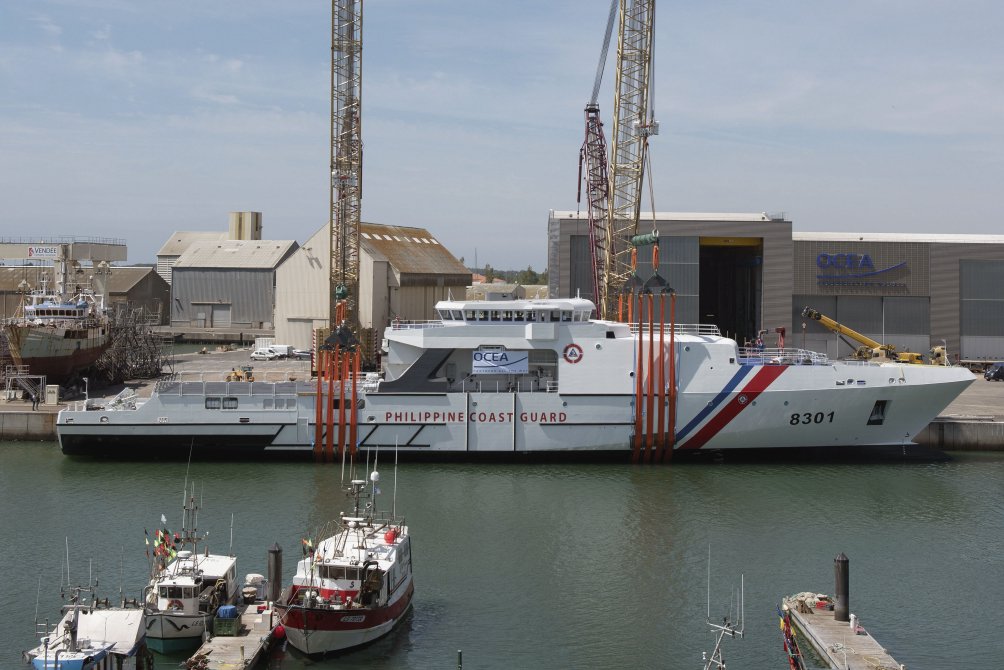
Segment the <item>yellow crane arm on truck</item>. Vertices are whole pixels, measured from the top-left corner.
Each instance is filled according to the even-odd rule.
[[[804,307],[802,311],[802,317],[818,321],[825,327],[835,333],[848,337],[860,344],[854,354],[854,358],[865,360],[890,360],[899,362],[920,364],[924,363],[922,355],[918,353],[908,352],[897,352],[895,346],[878,342],[852,329],[845,326],[809,307]],[[943,351],[939,355],[935,353],[935,349],[943,349],[939,347],[932,349],[932,355],[938,364],[946,364],[947,360]]]
[[[882,344],[858,332],[839,323],[815,310],[807,306],[801,312],[803,318],[808,318],[819,321],[823,326],[835,333],[849,337],[865,347],[872,349],[879,349],[883,347]],[[895,350],[889,345],[887,350]],[[870,354],[867,358],[873,358]]]

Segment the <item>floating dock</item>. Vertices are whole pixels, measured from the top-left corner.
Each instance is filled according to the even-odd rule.
[[[234,622],[234,635],[215,634],[202,645],[188,660],[183,667],[193,670],[229,670],[254,668],[265,656],[271,644],[274,625],[273,612],[270,603],[257,602],[252,604],[243,605],[239,615]],[[219,631],[223,626],[218,627],[214,621],[214,628]]]
[[[820,599],[815,594],[803,593],[783,599],[783,607],[790,613],[792,622],[801,634],[801,638],[809,643],[830,668],[842,670],[905,670],[905,666],[900,664],[864,629],[852,614],[850,622],[835,620],[833,607],[828,599]]]

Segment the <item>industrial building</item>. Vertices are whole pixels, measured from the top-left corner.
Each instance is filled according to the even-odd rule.
[[[845,341],[800,313],[806,305],[877,341],[895,345],[897,349],[927,353],[933,345],[946,345],[951,360],[1004,360],[1004,268],[1004,236],[976,235],[792,232],[792,222],[784,216],[764,214],[660,213],[642,215],[638,232],[658,231],[660,238],[659,273],[676,292],[678,323],[712,323],[742,344],[764,333],[771,346],[784,335],[787,344],[823,352],[834,358],[850,355],[856,343]],[[586,213],[552,211],[547,222],[550,295],[593,297],[589,230]],[[639,248],[638,275],[643,281],[652,275],[651,248]]]
[[[360,265],[358,317],[362,330],[380,331],[394,320],[425,320],[435,318],[435,302],[452,297],[462,300],[471,281],[471,273],[427,229],[362,223],[360,227]],[[281,265],[276,272],[275,336],[277,341],[301,348],[312,347],[314,330],[329,326],[330,225],[321,228]]]
[[[170,285],[172,281],[171,269],[184,252],[193,244],[200,242],[215,242],[223,240],[260,240],[262,231],[262,216],[259,211],[230,212],[228,231],[177,231],[172,234],[157,253],[157,273]]]
[[[298,247],[296,241],[228,240],[202,241],[191,244],[172,266],[171,327],[182,328],[269,329],[273,327],[276,270]]]

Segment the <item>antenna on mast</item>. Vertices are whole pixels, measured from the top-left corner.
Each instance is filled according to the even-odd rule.
[[[702,659],[705,663],[704,670],[710,670],[714,668],[725,670],[726,666],[721,649],[725,636],[743,638],[745,625],[744,608],[744,575],[740,575],[740,588],[738,592],[734,591],[730,597],[729,614],[723,617],[721,624],[712,622],[710,614],[710,601],[711,549],[709,544],[707,599],[707,622],[713,633],[717,631],[715,646],[709,658],[708,652],[703,652]],[[737,620],[733,622],[731,618],[733,605],[735,605]]]

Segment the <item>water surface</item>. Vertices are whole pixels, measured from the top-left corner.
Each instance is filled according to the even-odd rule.
[[[808,590],[833,593],[833,558],[842,551],[850,557],[850,609],[897,660],[911,668],[998,667],[1004,662],[1004,645],[986,605],[1004,601],[1004,455],[962,454],[942,463],[589,465],[401,464],[397,476],[397,508],[406,515],[413,536],[416,595],[411,616],[390,635],[367,648],[329,660],[313,661],[288,650],[272,659],[272,668],[456,668],[459,649],[466,668],[698,668],[715,643],[706,624],[710,546],[710,612],[715,619],[729,612],[733,589],[745,578],[746,637],[724,643],[729,667],[753,669],[787,668],[774,608],[783,595]],[[32,627],[37,600],[40,617],[54,617],[60,604],[58,587],[69,544],[71,580],[80,584],[96,576],[103,596],[138,595],[148,573],[143,528],[153,531],[164,513],[172,529],[179,527],[186,470],[203,498],[199,527],[209,531],[212,551],[229,549],[231,520],[239,573],[264,573],[267,548],[276,541],[284,550],[284,578],[291,578],[301,541],[343,509],[339,466],[298,463],[121,463],[65,458],[54,443],[0,443],[0,602],[9,604],[7,632],[0,641],[0,667],[18,667],[21,651],[37,644]],[[391,506],[395,473],[388,457],[381,467],[384,506]],[[180,659],[160,657],[158,668],[174,668]]]

